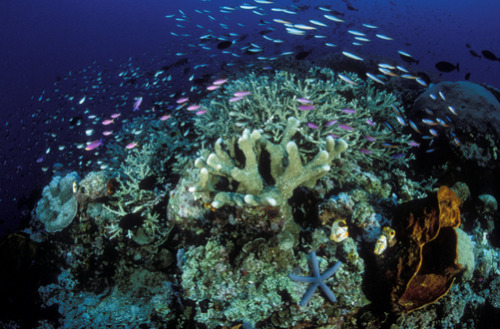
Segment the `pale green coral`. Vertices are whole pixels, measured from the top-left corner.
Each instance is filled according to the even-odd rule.
[[[150,163],[155,154],[155,148],[148,143],[141,148],[137,148],[131,151],[121,166],[121,173],[115,178],[119,184],[119,188],[113,196],[109,204],[103,206],[103,220],[109,238],[112,239],[120,235],[124,234],[129,238],[142,245],[151,243],[167,234],[166,225],[166,221],[162,221],[159,214],[154,211],[154,207],[165,198],[166,194],[165,190],[157,188],[153,190],[140,188],[140,183],[151,175]],[[133,230],[128,228],[127,232],[123,232],[120,222],[124,217],[131,214],[139,215],[142,220],[141,226]]]
[[[223,149],[221,138],[215,145],[215,152],[205,158],[201,157],[196,160],[195,164],[200,170],[200,181],[191,191],[196,192],[214,192],[212,206],[218,208],[224,205],[251,206],[278,206],[284,211],[288,206],[288,201],[297,187],[302,186],[313,188],[316,184],[317,180],[328,172],[332,161],[339,158],[340,154],[347,149],[347,143],[341,139],[334,140],[330,136],[326,137],[325,150],[321,150],[309,163],[303,165],[297,144],[291,140],[300,125],[300,121],[294,118],[289,118],[280,143],[276,144],[263,136],[260,130],[250,131],[246,129],[238,140],[228,144],[228,151]],[[237,184],[236,188],[225,191],[218,190],[217,186],[220,182],[220,177],[227,178],[230,187],[233,182]],[[237,150],[241,151],[244,156],[244,161],[238,159]],[[268,168],[263,163],[266,153],[269,158]],[[266,170],[261,169],[265,166]]]

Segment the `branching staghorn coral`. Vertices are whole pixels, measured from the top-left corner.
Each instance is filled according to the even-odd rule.
[[[362,80],[353,73],[343,73],[358,85],[348,84],[340,79],[333,70],[325,68],[312,67],[304,78],[292,73],[278,70],[272,75],[258,75],[254,72],[250,73],[246,77],[228,82],[223,91],[214,93],[213,97],[201,102],[208,111],[204,115],[196,118],[195,123],[198,133],[208,142],[219,137],[230,138],[239,134],[244,129],[262,129],[263,135],[274,142],[280,141],[285,128],[287,118],[293,116],[303,122],[299,128],[302,138],[296,142],[306,153],[316,154],[322,141],[326,136],[341,137],[351,145],[346,155],[350,160],[365,168],[374,166],[385,167],[404,163],[404,155],[409,148],[409,136],[401,134],[402,127],[398,122],[394,108],[399,106],[396,96],[390,93],[377,90],[373,82]],[[251,94],[238,101],[229,101],[234,93],[239,91],[247,91]]]
[[[116,135],[116,141],[107,144],[107,155],[111,161],[110,165],[118,169],[129,151],[125,147],[126,143],[135,142],[140,146],[151,148],[151,155],[149,159],[149,167],[152,173],[162,180],[168,178],[170,172],[178,173],[182,172],[189,160],[189,157],[194,147],[194,143],[190,140],[188,136],[192,131],[190,128],[190,120],[184,111],[177,111],[172,113],[169,119],[161,120],[159,116],[150,114],[135,118],[129,122],[125,123],[122,128]]]
[[[224,205],[243,206],[263,206],[280,207],[282,214],[289,214],[288,201],[297,187],[304,186],[311,188],[315,186],[318,179],[327,173],[333,160],[339,158],[340,154],[347,149],[347,143],[341,139],[334,140],[331,136],[326,137],[325,149],[318,152],[316,156],[307,164],[303,165],[297,144],[291,140],[300,125],[300,121],[292,117],[287,120],[287,124],[280,143],[274,143],[268,139],[258,130],[250,131],[246,128],[239,139],[228,143],[226,151],[222,146],[222,138],[215,143],[215,151],[205,158],[201,157],[196,160],[195,164],[200,170],[199,183],[190,190],[194,192],[204,192],[215,193],[212,203],[213,207],[218,208]],[[217,190],[222,177],[228,180],[228,191]],[[238,159],[238,151],[242,152],[245,160]],[[265,165],[266,153],[269,157],[269,163]],[[233,184],[237,186],[233,189]]]
[[[165,198],[166,191],[161,189],[155,188],[154,190],[146,189],[142,189],[140,185],[142,181],[151,175],[150,163],[156,149],[149,144],[145,144],[141,149],[133,149],[121,166],[121,172],[117,178],[120,187],[113,196],[112,200],[108,205],[104,205],[105,212],[104,216],[106,220],[106,230],[110,239],[112,239],[123,234],[137,242],[147,243],[153,241],[158,237],[163,236],[166,231],[163,223],[159,219],[160,215],[154,211],[154,207]],[[131,215],[136,215],[138,223],[137,227],[124,229],[123,219]]]

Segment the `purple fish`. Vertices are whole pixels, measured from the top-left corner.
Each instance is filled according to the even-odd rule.
[[[219,85],[215,85],[215,84],[213,85],[209,85],[206,89],[210,91],[216,90],[217,89],[221,86]]]
[[[356,110],[352,109],[346,109],[348,108],[340,110],[347,114],[351,114],[356,113]]]
[[[96,140],[87,145],[85,148],[86,151],[90,151],[95,149],[100,146],[103,145],[102,138],[100,140]]]
[[[144,98],[141,97],[137,98],[137,99],[134,104],[133,111],[138,111],[143,99]]]
[[[370,136],[365,136],[365,139],[371,142],[375,142],[376,140],[374,137]]]
[[[236,97],[244,97],[251,94],[251,92],[247,91],[238,91],[233,94]]]
[[[333,125],[339,121],[337,120],[329,120],[331,121],[327,121],[324,125],[325,127],[329,127]]]
[[[365,154],[370,154],[373,152],[367,149],[360,149],[360,153]]]
[[[411,147],[419,147],[420,145],[421,144],[414,141],[410,141],[409,144]]]
[[[354,128],[349,126],[345,124],[340,124],[337,126],[341,129],[348,131],[352,131],[356,130]]]
[[[189,111],[194,111],[199,109],[200,107],[201,109],[201,105],[195,104],[188,106],[187,109]]]
[[[309,111],[314,109],[316,107],[313,105],[302,105],[298,106],[298,109],[302,111]]]
[[[227,79],[218,79],[214,81],[213,84],[214,85],[221,85],[227,82],[229,80]]]
[[[370,125],[371,126],[375,126],[375,122],[369,119],[366,119],[366,123]]]
[[[242,97],[233,97],[229,99],[229,102],[235,102],[240,100],[244,98]]]
[[[307,126],[312,129],[319,129],[319,127],[315,124],[310,122],[306,124],[308,125]]]
[[[338,138],[339,136],[335,134],[331,133],[327,135],[333,138]]]
[[[312,102],[311,100],[303,98],[298,98],[297,101],[302,104],[311,104]]]

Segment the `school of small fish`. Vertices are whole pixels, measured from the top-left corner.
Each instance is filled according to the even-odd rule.
[[[430,86],[429,78],[416,72],[415,66],[419,61],[403,48],[399,49],[397,37],[379,27],[375,21],[359,22],[355,16],[355,10],[344,12],[329,2],[313,7],[287,2],[259,0],[245,2],[234,1],[231,6],[224,5],[215,10],[202,8],[204,1],[200,1],[198,9],[186,9],[164,15],[170,26],[168,33],[175,39],[175,47],[166,43],[164,56],[144,54],[142,58],[130,58],[125,63],[116,64],[110,59],[108,63],[93,62],[82,70],[68,72],[66,76],[57,78],[53,85],[31,100],[30,116],[24,119],[25,129],[32,131],[27,138],[33,140],[33,146],[28,150],[36,163],[45,171],[50,170],[46,163],[62,162],[83,167],[106,169],[108,165],[105,160],[96,160],[110,141],[118,142],[125,151],[141,147],[134,137],[147,133],[139,129],[130,132],[127,138],[117,138],[115,132],[133,118],[145,114],[152,114],[167,127],[172,113],[176,111],[186,111],[186,115],[203,115],[207,111],[199,102],[206,94],[220,90],[229,79],[223,72],[240,66],[253,69],[272,70],[274,61],[280,58],[299,60],[332,53],[353,64],[367,61],[362,47],[375,44],[381,47],[390,43],[395,50],[392,58],[376,64],[376,71],[365,72],[365,77],[377,85],[385,85],[389,78],[408,79],[423,87]],[[455,104],[448,104],[450,115],[443,118],[434,117],[429,109],[429,117],[422,120],[426,130],[406,118],[404,112],[394,107],[394,111],[398,124],[409,127],[423,139],[432,139],[439,135],[439,128],[450,128],[453,116],[460,115]],[[442,61],[436,64],[436,69],[442,72],[459,71],[459,65]],[[308,99],[298,99],[297,108],[302,111],[314,111],[315,105]],[[228,101],[237,102],[253,95],[248,91],[242,90],[235,93]],[[336,125],[347,132],[354,130],[349,124],[330,120],[327,125]],[[347,84],[359,84],[342,73],[337,73],[338,78]],[[482,56],[490,60],[499,60],[491,51],[483,50]],[[441,92],[432,99],[446,102],[446,96]],[[310,129],[318,129],[317,124],[311,122],[306,124]],[[410,146],[418,147],[421,143],[411,142]],[[454,143],[460,147],[460,141],[455,137]],[[370,150],[363,150],[363,154],[371,154]],[[42,124],[52,128],[43,129]],[[366,121],[370,126],[376,123]]]

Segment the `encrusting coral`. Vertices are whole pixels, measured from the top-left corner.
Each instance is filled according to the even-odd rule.
[[[288,201],[297,187],[302,186],[313,188],[319,178],[329,171],[332,161],[338,158],[347,148],[347,143],[341,139],[334,140],[330,135],[326,139],[325,150],[321,150],[311,161],[304,166],[296,143],[291,140],[300,125],[300,121],[292,117],[287,120],[287,125],[280,144],[273,143],[258,130],[251,131],[245,130],[239,140],[228,143],[228,151],[223,150],[221,138],[215,143],[215,152],[210,154],[207,158],[201,157],[196,160],[195,165],[200,169],[199,183],[192,188],[192,192],[204,192],[215,193],[210,204],[215,208],[219,208],[225,205],[238,206],[264,206],[279,207],[284,214],[290,214],[288,207]],[[227,189],[222,192],[219,188],[221,181],[221,176],[228,180]],[[238,157],[239,150],[244,156],[243,160]],[[264,163],[268,156],[269,162]]]
[[[45,187],[42,193],[42,198],[38,203],[36,209],[36,214],[39,220],[45,224],[46,231],[51,233],[60,231],[69,226],[77,214],[78,210],[78,204],[73,191],[73,184],[80,179],[76,172],[72,172],[63,177],[59,176],[55,176],[52,180],[49,185]]]

